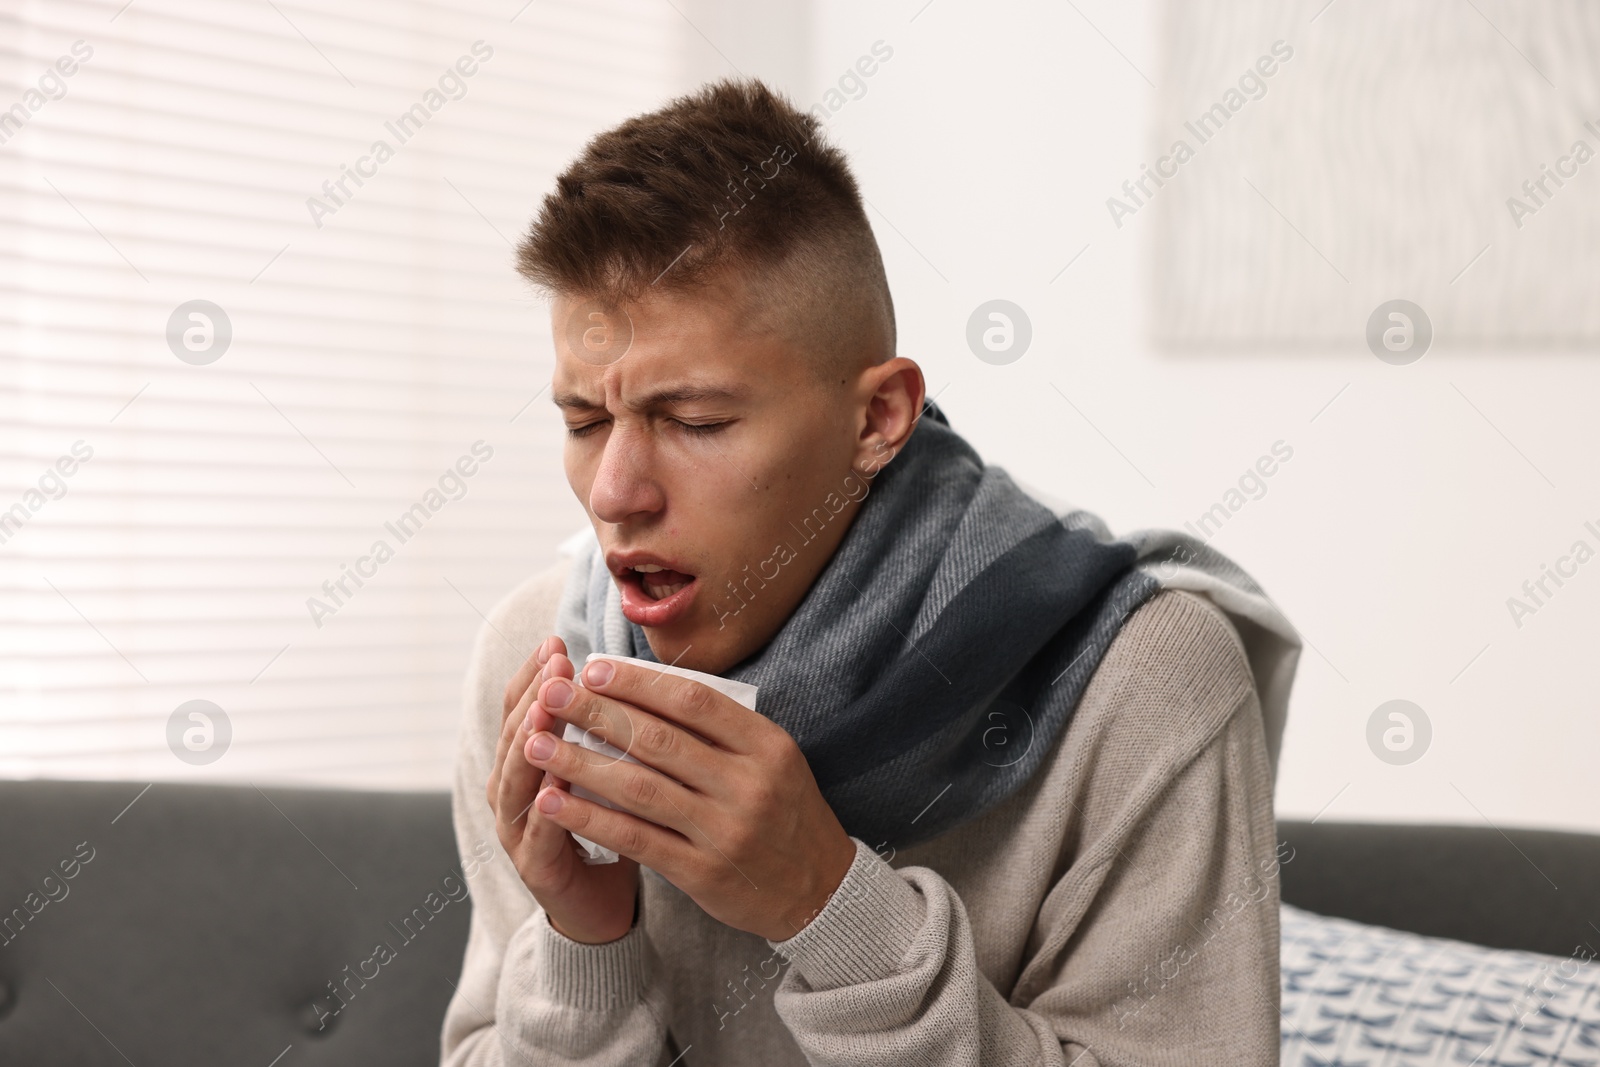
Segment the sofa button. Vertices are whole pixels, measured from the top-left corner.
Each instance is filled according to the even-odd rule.
[[[299,1013],[299,1018],[305,1031],[312,1036],[321,1037],[328,1036],[338,1023],[338,1010],[325,1003],[328,999],[324,997],[316,997],[303,1005]]]

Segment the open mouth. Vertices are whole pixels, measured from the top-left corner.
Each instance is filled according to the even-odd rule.
[[[613,561],[611,569],[620,590],[624,617],[642,626],[665,626],[681,618],[687,613],[698,590],[696,575],[672,568],[665,563],[636,557],[632,560],[622,559]]]
[[[695,580],[694,576],[652,564],[647,564],[630,568],[631,573],[636,576],[640,587],[650,599],[659,601],[667,598],[685,588]]]

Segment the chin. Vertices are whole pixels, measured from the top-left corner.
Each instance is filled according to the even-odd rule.
[[[673,627],[643,627],[652,653],[660,662],[709,673],[716,673],[723,668],[718,664],[715,652],[707,647],[705,636],[698,627],[688,626]]]
[[[719,674],[741,661],[749,653],[741,652],[731,628],[719,628],[714,621],[707,622],[689,621],[682,625],[667,627],[643,627],[652,652],[659,661],[706,673]]]

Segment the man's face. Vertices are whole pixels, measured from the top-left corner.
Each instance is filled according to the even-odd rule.
[[[596,315],[596,306],[578,298],[557,298],[551,310],[557,359],[552,391],[568,429],[563,462],[569,483],[590,517],[627,617],[644,628],[654,654],[663,661],[716,674],[762,648],[792,614],[852,522],[868,482],[851,468],[860,458],[863,403],[856,375],[839,375],[821,382],[807,355],[774,333],[752,330],[740,288],[730,282],[692,295],[653,294],[616,312]]]

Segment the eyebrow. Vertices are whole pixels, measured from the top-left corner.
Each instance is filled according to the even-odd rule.
[[[745,396],[745,390],[716,386],[685,386],[668,387],[654,391],[628,403],[626,407],[633,411],[641,411],[684,403],[737,400]],[[552,399],[556,406],[565,410],[595,410],[602,406],[580,393],[561,391],[553,394]]]

